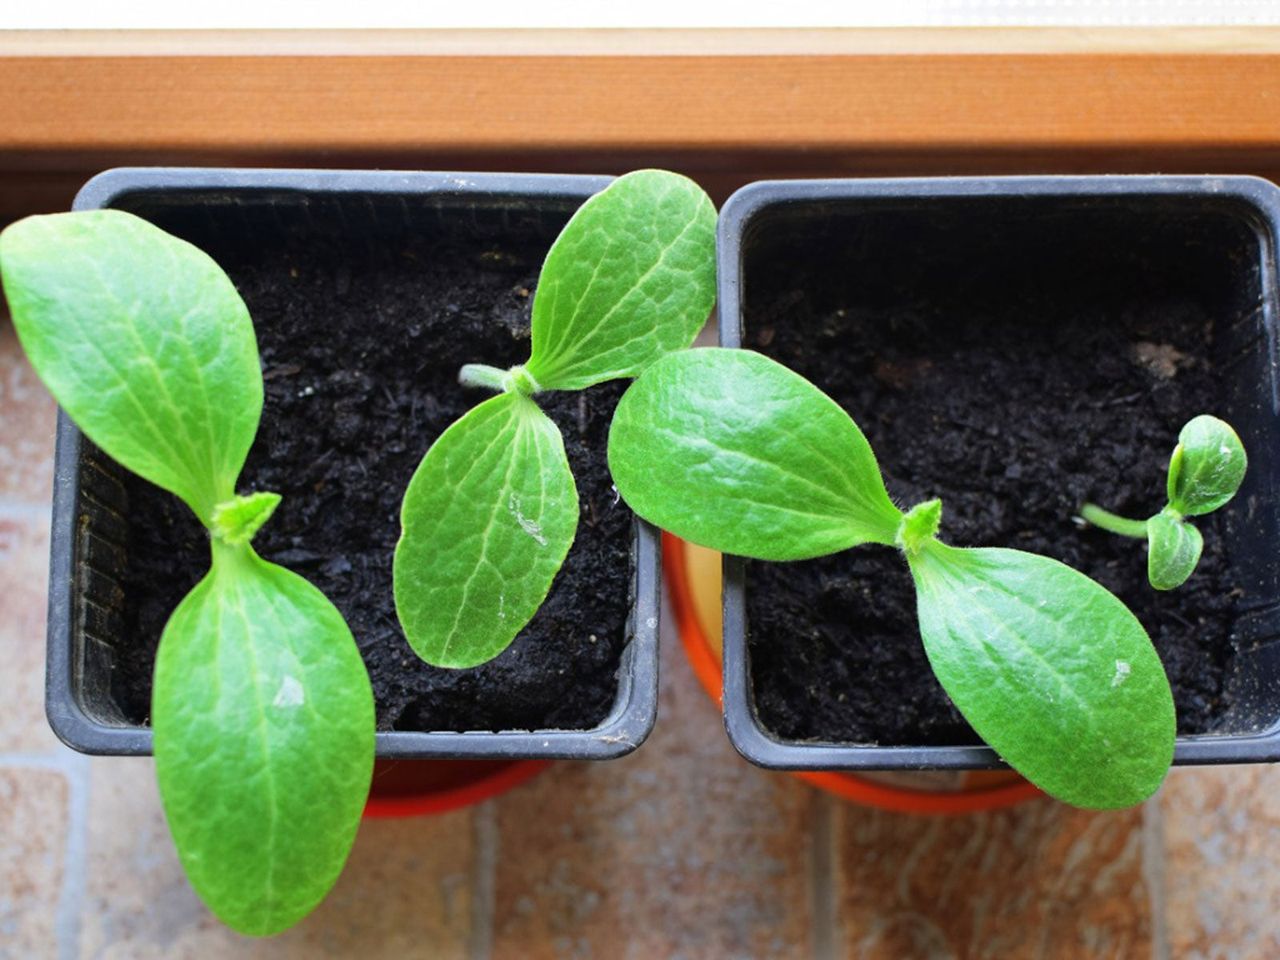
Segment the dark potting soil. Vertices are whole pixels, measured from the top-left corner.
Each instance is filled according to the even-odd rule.
[[[562,430],[582,509],[576,540],[545,604],[508,650],[485,666],[458,671],[430,667],[412,652],[399,628],[392,595],[392,565],[402,494],[423,453],[450,423],[489,394],[459,387],[457,369],[469,361],[508,366],[528,359],[530,299],[547,244],[515,247],[410,238],[385,251],[301,232],[254,251],[251,261],[209,249],[233,278],[255,320],[264,373],[265,401],[261,428],[239,484],[240,491],[269,490],[283,494],[282,505],[254,541],[260,555],[304,575],[334,602],[352,629],[373,681],[379,729],[444,730],[585,729],[598,725],[614,703],[629,601],[632,513],[614,494],[606,462],[607,425],[625,384],[606,384],[584,392],[543,394],[538,402]],[[207,537],[185,506],[168,494],[129,474],[131,528],[124,633],[133,643],[118,654],[114,692],[128,720],[142,723],[148,716],[154,653],[168,614],[208,568]]]
[[[1145,544],[1076,525],[1072,518],[1087,499],[1127,516],[1144,518],[1164,506],[1166,464],[1182,423],[1199,412],[1217,412],[1222,390],[1213,366],[1215,329],[1233,320],[1200,306],[1192,290],[1173,289],[1158,270],[1144,286],[1144,265],[1044,264],[1030,259],[1008,266],[996,282],[970,282],[957,267],[939,284],[963,295],[942,297],[920,275],[871,277],[859,288],[848,279],[849,269],[828,264],[808,274],[789,261],[748,288],[767,292],[747,301],[744,343],[791,366],[826,390],[862,427],[880,460],[891,496],[904,508],[936,496],[943,500],[942,540],[961,546],[1006,546],[1042,553],[1082,570],[1119,596],[1146,627],[1167,668],[1175,695],[1179,733],[1207,732],[1225,711],[1224,684],[1240,592],[1227,563],[1218,516],[1196,518],[1205,540],[1204,557],[1190,581],[1173,593],[1157,593],[1147,584]],[[913,583],[898,551],[869,545],[809,562],[748,565],[747,610],[755,702],[762,724],[784,738],[884,744],[950,744],[979,742],[930,672],[918,634]]]

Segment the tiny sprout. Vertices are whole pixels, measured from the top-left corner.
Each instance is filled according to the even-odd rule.
[[[909,510],[902,518],[895,538],[896,544],[908,556],[915,557],[930,539],[935,537],[940,527],[942,511],[942,502],[936,498],[917,505]]]
[[[1203,535],[1185,518],[1209,513],[1228,503],[1240,487],[1247,468],[1247,457],[1242,443],[1233,428],[1219,418],[1200,414],[1183,427],[1169,463],[1167,483],[1167,503],[1161,511],[1145,521],[1120,517],[1092,503],[1085,503],[1079,512],[1082,519],[1100,528],[1119,535],[1148,540],[1148,579],[1156,590],[1171,590],[1183,584],[1195,570],[1203,549]]]

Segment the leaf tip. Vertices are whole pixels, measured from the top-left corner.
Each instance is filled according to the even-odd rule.
[[[260,529],[272,516],[282,499],[278,493],[260,491],[246,495],[239,495],[214,507],[210,522],[210,531],[216,539],[233,546],[249,543]]]
[[[935,498],[916,505],[903,515],[899,523],[895,539],[896,544],[910,557],[916,556],[937,533],[940,526],[942,511],[941,499]]]

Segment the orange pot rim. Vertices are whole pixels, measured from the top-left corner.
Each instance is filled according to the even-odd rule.
[[[836,796],[868,806],[895,812],[930,815],[954,815],[1005,808],[1042,795],[1034,785],[1024,780],[1010,784],[951,792],[919,790],[876,782],[851,772],[835,771],[792,771],[791,775]],[[674,535],[663,532],[663,566],[682,647],[699,683],[715,703],[723,709],[723,667],[709,643],[696,614],[689,585],[684,541]]]
[[[445,787],[416,793],[382,796],[370,794],[363,812],[363,819],[405,818],[445,813],[480,803],[518,787],[546,769],[554,761],[544,760],[513,760],[506,764],[495,768],[491,774],[456,787]]]

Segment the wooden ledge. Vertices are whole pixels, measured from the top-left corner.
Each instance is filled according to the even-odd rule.
[[[728,189],[751,177],[911,172],[1242,171],[1270,174],[1280,169],[1280,125],[1271,95],[1280,88],[1280,29],[1030,30],[934,30],[730,31],[518,31],[199,33],[0,33],[0,170],[33,178],[80,177],[116,163],[275,164],[586,170],[608,172],[654,163],[687,170]]]
[[[916,54],[1219,53],[1280,53],[1280,27],[1006,28],[925,28],[731,29],[313,30],[126,30],[0,31],[0,56],[325,56],[671,56]]]

